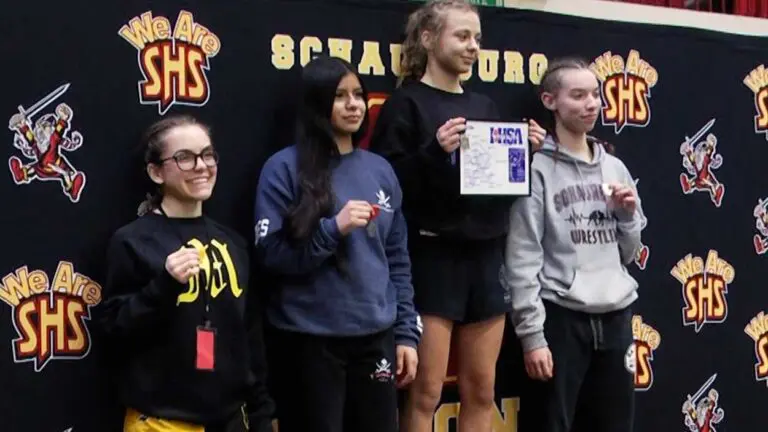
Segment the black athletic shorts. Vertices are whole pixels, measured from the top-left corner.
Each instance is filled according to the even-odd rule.
[[[393,329],[370,335],[355,337],[325,337],[279,330],[270,326],[269,364],[280,432],[397,432],[396,351]]]
[[[409,244],[415,305],[419,314],[436,316],[459,323],[470,323],[483,321],[506,313],[511,310],[511,294],[504,289],[500,281],[500,272],[503,261],[506,238],[477,241],[464,241],[460,242],[444,240],[437,236],[431,236],[415,233],[409,237]]]

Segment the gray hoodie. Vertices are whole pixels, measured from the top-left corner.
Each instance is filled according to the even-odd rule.
[[[594,156],[591,163],[575,158],[548,136],[539,152],[534,154],[531,170],[531,196],[518,199],[512,207],[505,262],[501,272],[502,283],[512,294],[513,303],[512,322],[526,352],[547,345],[543,331],[545,318],[544,299],[570,309],[590,313],[603,313],[621,309],[631,304],[636,298],[637,283],[624,266],[633,260],[641,245],[641,231],[646,222],[638,197],[636,210],[633,215],[613,204],[603,191],[602,184],[621,183],[635,188],[634,181],[625,165],[617,158],[607,153],[601,144],[593,143]]]

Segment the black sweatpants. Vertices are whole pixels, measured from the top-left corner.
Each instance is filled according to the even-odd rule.
[[[205,427],[205,432],[246,432],[250,431],[263,432],[263,428],[259,429],[259,425],[252,425],[248,424],[247,417],[241,408],[237,413],[227,420],[216,424],[209,425]]]
[[[532,384],[528,400],[521,400],[521,424],[523,432],[631,432],[633,428],[634,412],[634,373],[631,364],[627,364],[626,354],[633,341],[630,308],[604,314],[588,314],[567,309],[545,300],[546,317],[545,324],[545,335],[553,357],[554,377],[545,383],[537,382]]]
[[[397,432],[396,355],[393,329],[371,335],[356,337],[322,337],[273,329],[270,359],[270,368],[272,375],[278,422],[280,432]]]

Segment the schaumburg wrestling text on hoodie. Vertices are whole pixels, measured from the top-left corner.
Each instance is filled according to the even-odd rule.
[[[641,245],[641,231],[647,223],[638,196],[636,210],[631,213],[613,204],[602,185],[618,183],[632,187],[637,195],[633,179],[622,161],[606,152],[602,145],[590,139],[594,157],[589,162],[579,159],[547,137],[541,150],[534,154],[531,170],[531,196],[517,200],[511,209],[506,261],[500,278],[513,297],[512,321],[526,351],[546,346],[544,332],[545,310],[542,299],[576,311],[599,314],[623,309],[636,300],[637,283],[624,266],[633,260]]]

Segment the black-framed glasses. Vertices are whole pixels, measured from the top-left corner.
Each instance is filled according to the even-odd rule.
[[[195,153],[188,150],[181,150],[166,158],[159,161],[162,164],[169,160],[173,159],[180,170],[185,171],[190,171],[195,169],[198,158],[202,160],[203,164],[207,167],[212,167],[217,166],[219,159],[218,153],[214,150],[209,148],[204,150],[200,153]]]

